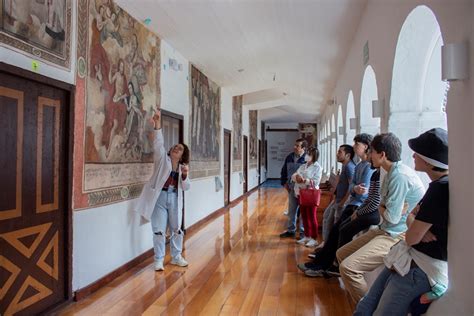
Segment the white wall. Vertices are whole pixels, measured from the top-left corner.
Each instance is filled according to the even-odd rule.
[[[474,49],[474,11],[472,1],[467,0],[451,1],[382,1],[370,0],[367,6],[349,52],[342,72],[337,82],[333,95],[338,99],[346,100],[349,90],[353,91],[356,110],[359,114],[360,100],[360,90],[364,68],[361,56],[364,44],[369,40],[369,63],[376,73],[379,99],[385,99],[385,115],[381,123],[381,131],[387,131],[387,127],[390,99],[392,72],[397,41],[401,26],[410,12],[418,5],[427,5],[434,13],[440,25],[444,43],[453,43],[463,41],[470,41],[471,65],[471,80],[451,83],[447,104],[450,152],[450,224],[448,245],[450,286],[447,294],[432,305],[429,311],[430,315],[474,315],[472,295],[474,291],[474,281],[472,267],[474,263],[473,238],[472,227],[474,222],[472,208],[473,203],[472,182],[474,174],[471,164],[474,158],[473,98],[472,93],[474,89],[473,79]],[[328,110],[323,116],[328,118],[330,113]],[[342,104],[345,112],[346,104]]]
[[[300,136],[299,132],[270,131],[266,133],[266,137],[268,145],[268,150],[267,154],[268,158],[268,178],[280,178],[281,167],[283,166],[285,158],[289,154],[293,151],[293,146],[296,139]]]
[[[146,251],[152,247],[151,228],[150,224],[140,225],[138,216],[132,211],[135,200],[92,209],[73,212],[73,288],[73,292],[90,284]]]
[[[298,129],[298,122],[284,122],[280,123],[266,123],[265,125],[265,129],[269,128],[272,129]]]
[[[232,95],[227,89],[223,88],[221,89],[222,117],[222,127],[226,129],[231,130],[233,134],[235,131],[233,127],[232,118]],[[230,185],[230,201],[235,200],[243,194],[243,185],[240,181],[240,172],[231,172]],[[232,151],[231,152],[231,170],[233,170],[233,166]],[[223,163],[222,165],[222,178],[223,176]],[[231,142],[233,142],[233,137],[231,137]],[[222,162],[223,160],[223,151],[222,153]],[[231,143],[231,149],[233,146]]]

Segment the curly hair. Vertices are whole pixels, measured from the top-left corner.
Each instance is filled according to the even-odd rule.
[[[190,160],[190,151],[187,145],[183,143],[178,143],[182,145],[184,149],[183,152],[180,162],[180,164],[189,164]]]

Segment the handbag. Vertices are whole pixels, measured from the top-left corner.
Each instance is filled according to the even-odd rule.
[[[319,206],[320,202],[321,192],[319,189],[316,189],[315,185],[313,180],[311,180],[308,188],[303,188],[299,190],[299,204],[303,206]]]

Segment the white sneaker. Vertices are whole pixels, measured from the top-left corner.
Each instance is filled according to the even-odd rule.
[[[318,245],[318,244],[317,240],[310,238],[310,240],[304,245],[307,247],[314,247]]]
[[[188,262],[180,255],[175,258],[172,259],[170,263],[174,265],[181,266],[179,267],[184,267],[188,266]]]
[[[324,247],[325,242],[324,241],[320,243],[315,247],[315,249],[319,249]]]
[[[155,271],[164,271],[164,269],[163,260],[156,260],[154,264],[154,267]]]
[[[299,244],[301,245],[304,245],[312,238],[306,237],[304,237],[300,239],[295,242]]]

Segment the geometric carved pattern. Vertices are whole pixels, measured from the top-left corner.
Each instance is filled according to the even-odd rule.
[[[60,123],[60,100],[55,100],[39,96],[38,99],[37,132],[37,147],[36,170],[36,212],[39,213],[52,211],[58,209],[58,189],[59,167],[59,147],[60,139],[59,141]],[[42,184],[43,142],[43,114],[45,106],[53,107],[55,115],[54,124],[54,135],[50,135],[54,140],[54,152],[53,181],[53,186],[54,198],[53,203],[46,204],[42,204],[41,195],[42,197]]]
[[[15,280],[19,274],[21,270],[20,268],[15,265],[6,258],[5,257],[0,255],[0,267],[4,267],[3,268],[11,273],[10,277],[7,280],[3,285],[2,287],[0,284],[0,300],[2,300]]]
[[[54,236],[49,243],[45,248],[37,263],[38,266],[48,274],[58,280],[59,276],[59,255],[58,251],[59,249],[59,245],[58,232],[56,232]],[[52,267],[44,261],[49,254],[52,249],[53,253],[53,267]]]
[[[23,129],[24,125],[23,121],[24,95],[23,91],[16,90],[0,86],[0,96],[3,96],[17,100],[17,138],[16,169],[16,208],[9,210],[2,210],[0,213],[0,220],[4,220],[19,217],[21,216],[22,208],[22,173],[23,151]]]
[[[28,307],[33,304],[38,302],[53,293],[50,289],[45,286],[32,277],[28,276],[17,293],[5,312],[6,315],[10,315],[18,312]],[[25,299],[20,302],[20,300],[28,288],[31,287],[37,291],[37,293]]]
[[[120,201],[130,199],[137,198],[140,194],[143,188],[144,184],[133,184],[128,186],[99,191],[95,192],[88,193],[89,205],[92,206],[106,204]],[[124,188],[128,188],[128,195],[126,196],[123,195]]]
[[[31,227],[2,234],[0,237],[4,239],[12,246],[18,251],[24,255],[25,257],[30,258],[33,253],[39,245],[43,239],[50,227],[51,227],[52,223],[48,223],[40,225]],[[32,244],[28,247],[23,244],[19,239],[28,236],[35,235],[33,234],[38,234]]]

